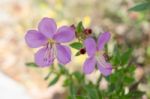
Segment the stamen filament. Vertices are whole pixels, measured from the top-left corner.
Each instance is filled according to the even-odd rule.
[[[106,62],[103,56],[103,51],[97,51],[95,57],[97,61],[102,67],[106,68],[105,63]]]

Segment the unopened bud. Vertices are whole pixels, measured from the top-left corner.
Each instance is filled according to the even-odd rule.
[[[93,34],[92,33],[92,29],[88,28],[86,28],[86,30],[85,28],[83,32],[87,35]]]
[[[74,24],[73,23],[70,27],[74,29],[75,31],[76,28]]]
[[[81,48],[83,49],[80,49],[80,54],[85,54],[86,52],[85,48]]]

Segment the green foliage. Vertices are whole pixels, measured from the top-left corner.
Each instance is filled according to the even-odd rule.
[[[68,74],[68,72],[64,66],[60,64],[58,64],[59,69],[60,71],[59,70],[60,74]]]
[[[121,65],[123,65],[127,64],[129,60],[132,55],[132,51],[134,51],[132,49],[128,49],[128,50],[124,52],[121,56]]]
[[[81,55],[80,51],[79,51],[74,55],[77,56]]]
[[[82,47],[83,49],[83,44],[79,42],[75,42],[69,45],[71,46],[71,47],[79,51],[74,55],[77,56],[81,55],[80,50]]]
[[[143,11],[149,9],[150,9],[150,2],[146,1],[148,2],[143,2],[136,5],[129,9],[129,11]]]
[[[127,98],[125,99],[132,99],[130,98],[135,99],[141,99],[141,96],[146,93],[143,92],[141,91],[136,90],[138,91],[132,91],[128,94],[124,96],[126,97],[123,99]]]
[[[26,66],[31,67],[37,67],[37,65],[36,64],[32,62],[28,62],[27,64],[26,62]]]
[[[141,98],[144,93],[136,88],[133,89],[132,86],[134,86],[134,84],[138,84],[138,83],[134,78],[134,72],[136,68],[136,66],[135,66],[130,63],[130,59],[132,58],[132,49],[129,49],[125,51],[120,50],[118,47],[115,47],[113,55],[111,58],[111,62],[113,63],[114,68],[114,72],[109,76],[108,77],[100,76],[96,84],[89,81],[85,78],[85,74],[81,73],[82,72],[77,71],[70,73],[63,65],[59,64],[58,63],[57,69],[53,66],[49,73],[48,74],[45,78],[46,81],[50,77],[52,73],[53,74],[55,75],[53,79],[49,82],[49,86],[56,84],[60,77],[63,76],[65,77],[63,85],[65,87],[68,89],[68,99],[141,99]],[[108,89],[106,90],[101,90],[99,87],[99,83],[101,82],[102,78],[107,80],[108,84]],[[129,88],[129,92],[127,93],[125,92],[125,88]],[[34,65],[34,63],[28,64],[32,66],[32,64]]]
[[[102,97],[96,87],[95,89],[94,86],[91,84],[87,85],[85,87],[86,93],[87,91],[88,97],[90,99],[102,99]]]
[[[51,74],[51,73],[50,71],[44,79],[47,80],[48,80],[48,79]]]
[[[64,87],[68,86],[72,83],[71,80],[69,80],[68,78],[64,80],[64,84],[63,85]]]
[[[130,57],[131,59],[133,49],[129,49],[126,51],[121,53],[121,51],[117,48],[119,47],[115,47],[114,50],[114,52],[112,58],[112,62],[114,66],[121,65],[123,66],[124,65],[129,63]]]
[[[78,50],[82,48],[83,46],[83,44],[79,42],[75,42],[69,45],[71,46],[71,47]]]
[[[121,57],[120,52],[118,48],[116,47],[115,46],[114,50],[113,54],[114,53],[112,57],[112,62],[113,66],[115,66],[121,64],[121,59],[120,61]]]
[[[84,79],[84,75],[79,72],[75,71],[77,72],[75,72],[72,74],[78,81],[79,82],[83,81],[81,80]]]
[[[113,55],[111,58],[111,62],[113,63],[114,68],[114,72],[109,76],[108,77],[100,76],[96,84],[93,83],[85,78],[85,74],[81,73],[82,72],[77,71],[70,73],[63,65],[59,64],[58,63],[57,70],[53,65],[53,67],[45,78],[46,81],[50,77],[52,73],[53,74],[55,75],[53,79],[49,82],[49,86],[51,86],[57,83],[57,82],[61,76],[64,76],[65,78],[63,85],[65,87],[68,89],[68,93],[69,93],[68,99],[141,99],[141,98],[144,93],[136,88],[134,89],[133,89],[130,87],[135,85],[133,84],[138,84],[135,80],[133,75],[136,68],[136,66],[135,66],[130,63],[130,59],[132,58],[132,49],[129,49],[125,51],[121,51],[118,47],[115,47]],[[106,79],[108,83],[108,89],[106,90],[102,90],[99,88],[99,84],[102,78]],[[125,88],[129,88],[129,92],[127,93],[125,92]],[[28,64],[32,66],[32,64],[34,65],[34,63]]]
[[[82,25],[82,21],[78,23],[76,30],[77,33],[79,33],[83,32],[84,28],[83,23]]]
[[[52,86],[52,85],[56,84],[59,79],[60,75],[56,75],[52,81],[50,82],[48,86]]]

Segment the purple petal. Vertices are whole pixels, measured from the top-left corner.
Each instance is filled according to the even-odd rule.
[[[71,51],[68,47],[63,45],[58,44],[56,45],[57,49],[57,57],[58,61],[62,64],[66,64],[71,61]]]
[[[39,47],[46,44],[47,42],[47,40],[45,36],[39,32],[35,30],[31,30],[27,31],[27,32],[25,36],[25,40],[29,47],[34,48]]]
[[[85,60],[87,61],[85,61],[83,66],[83,70],[85,74],[91,74],[89,73],[93,72],[94,69],[96,64],[96,61],[94,57],[89,57],[89,58]]]
[[[75,32],[73,28],[67,26],[64,26],[60,27],[54,36],[54,39],[58,42],[59,42],[63,43],[71,41],[75,38]]]
[[[48,52],[47,54],[48,49],[45,47],[43,48],[42,48],[36,53],[35,54],[35,62],[38,66],[42,67],[46,67],[51,65],[53,63],[54,59],[54,57],[48,57]],[[53,54],[52,52],[51,54]]]
[[[104,46],[109,40],[111,36],[109,32],[104,32],[106,33],[103,33],[99,36],[98,41],[98,50],[103,50]]]
[[[88,38],[84,41],[84,44],[88,55],[90,56],[94,56],[94,55],[96,51],[96,43],[94,39],[90,37]]]
[[[98,68],[103,75],[106,76],[110,75],[112,72],[112,67],[110,63],[104,62],[98,62],[97,64]]]
[[[55,32],[56,32],[57,26],[55,22],[52,18],[45,18],[47,17],[43,18],[40,22],[38,27],[39,31],[43,34],[48,38],[52,38]]]

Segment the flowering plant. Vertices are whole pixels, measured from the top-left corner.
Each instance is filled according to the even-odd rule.
[[[111,38],[111,33],[107,32],[100,33],[98,37],[95,37],[93,32],[91,28],[85,28],[80,21],[77,26],[73,25],[69,26],[62,26],[57,29],[56,22],[51,18],[43,18],[39,23],[38,30],[30,30],[26,32],[25,38],[27,45],[32,48],[43,47],[34,54],[35,63],[26,63],[30,66],[43,67],[50,67],[50,71],[45,79],[48,80],[51,73],[55,74],[54,79],[50,81],[49,86],[53,85],[58,81],[61,76],[66,76],[64,82],[63,86],[69,88],[69,92],[68,99],[119,99],[136,99],[140,98],[143,94],[143,92],[136,89],[133,90],[132,87],[139,83],[131,76],[134,73],[135,67],[130,60],[132,59],[132,49],[126,49],[126,51],[122,51],[117,45],[114,48],[112,56],[109,53],[107,44]],[[79,56],[83,54],[89,55],[83,64],[83,72],[76,71],[70,72],[64,65],[72,61],[71,58],[72,55],[69,47],[62,43],[70,43],[70,47],[78,50],[75,56]],[[86,75],[93,73],[95,68],[100,71],[99,77],[97,78],[96,83],[86,79]],[[103,89],[99,86],[104,79],[107,83],[107,89]],[[54,65],[54,61],[56,58],[58,61],[58,69]],[[72,43],[71,41],[76,41]]]

